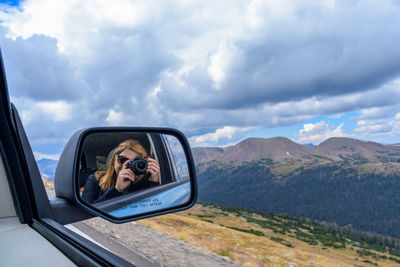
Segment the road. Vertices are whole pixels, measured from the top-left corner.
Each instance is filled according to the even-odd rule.
[[[80,234],[85,236],[86,235],[90,237],[88,239],[108,250],[120,257],[137,266],[150,267],[157,267],[161,265],[157,264],[150,259],[138,252],[125,246],[120,242],[113,238],[95,229],[87,224],[83,222],[79,222],[68,228]],[[79,232],[75,230],[76,228]],[[72,229],[73,226],[75,229]]]

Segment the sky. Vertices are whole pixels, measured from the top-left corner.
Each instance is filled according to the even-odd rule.
[[[79,129],[98,126],[152,126],[177,128],[187,136],[192,146],[229,146],[249,137],[265,137],[283,136],[302,144],[318,144],[329,137],[340,136],[389,144],[400,142],[400,0],[333,0],[307,1],[303,0],[203,1],[98,1],[75,1],[27,0],[23,1],[3,1],[0,5],[0,43],[7,76],[10,98],[18,109],[37,159],[44,157],[57,159],[69,137]]]

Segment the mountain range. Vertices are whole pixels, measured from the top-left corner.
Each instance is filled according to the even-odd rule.
[[[369,141],[364,141],[342,137],[336,137],[330,138],[321,143],[317,146],[303,145],[298,144],[284,137],[275,137],[273,138],[248,138],[235,145],[223,148],[219,147],[196,147],[192,149],[195,161],[198,164],[215,160],[225,162],[233,161],[238,162],[257,160],[263,158],[267,158],[271,159],[275,162],[288,162],[294,160],[299,160],[304,162],[325,160],[330,161],[341,161],[347,158],[362,157],[379,161],[383,157],[390,158],[394,156],[396,159],[400,158],[400,145],[385,145]]]
[[[358,229],[400,237],[400,146],[382,144],[341,137],[328,139],[317,146],[311,147],[304,146],[282,137],[273,138],[249,138],[235,145],[227,147],[200,147],[192,149],[197,169],[199,192],[199,199],[202,201],[289,215],[337,223],[344,226],[349,224]]]

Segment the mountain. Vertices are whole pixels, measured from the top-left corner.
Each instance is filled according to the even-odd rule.
[[[312,143],[307,143],[309,144],[302,144],[305,146],[309,148],[315,147],[316,146]]]
[[[355,139],[340,137],[333,137],[335,138],[330,138],[320,144],[313,149],[315,154],[318,154],[322,156],[328,157],[335,160],[342,160],[347,157],[359,156],[370,159],[381,160],[385,158],[396,158],[396,161],[400,156],[400,147],[393,145],[385,145],[373,142],[367,141],[362,141]]]
[[[284,137],[263,139],[259,138],[249,138],[233,146],[222,148],[193,148],[193,152],[196,164],[199,188],[199,200],[208,202],[289,215],[337,223],[344,226],[349,224],[358,229],[400,237],[400,171],[400,146],[388,145],[348,138],[331,138],[312,148],[297,144]]]
[[[275,161],[280,161],[302,159],[310,159],[311,153],[310,149],[302,145],[296,143],[284,137],[275,137],[273,138],[248,138],[235,145],[224,148],[212,147],[209,148],[205,147],[193,148],[192,152],[196,163],[200,163],[209,162],[214,160],[224,162],[240,162],[258,160],[264,158],[269,158]]]
[[[37,161],[37,164],[42,177],[47,179],[48,180],[52,180],[54,177],[55,172],[57,164],[58,161],[56,160],[48,159],[44,158]]]

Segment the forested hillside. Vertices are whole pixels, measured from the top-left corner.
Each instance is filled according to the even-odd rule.
[[[248,161],[240,161],[226,160],[222,157],[198,164],[199,198],[203,201],[290,215],[330,222],[335,222],[342,226],[351,225],[357,229],[376,232],[393,236],[400,237],[400,149],[395,146],[387,146],[374,143],[342,138],[337,138],[323,142],[320,146],[293,151],[288,151],[288,145],[281,151],[265,152],[270,158],[261,158],[262,153]],[[281,156],[287,154],[286,158]]]

